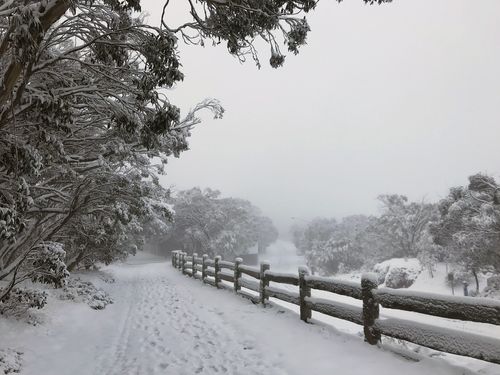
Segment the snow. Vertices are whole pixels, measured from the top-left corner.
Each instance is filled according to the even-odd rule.
[[[380,307],[380,318],[392,318],[403,319],[431,325],[438,329],[442,327],[452,329],[466,333],[477,334],[498,339],[500,335],[500,326],[496,325],[448,319],[411,312]],[[424,353],[424,356],[438,356],[452,364],[458,364],[481,374],[496,375],[500,374],[500,366],[469,358],[438,352],[422,347],[383,337],[382,342],[383,347],[392,342],[391,348],[397,350],[404,348]],[[278,241],[275,245],[270,247],[265,257],[271,261],[271,270],[298,274],[298,268],[305,263],[303,257],[297,255],[294,245],[285,241]],[[445,282],[448,269],[444,263],[437,263],[432,278],[427,270],[423,270],[410,288],[402,289],[401,293],[416,291],[438,293],[444,295],[452,295],[452,290]],[[363,327],[353,323],[313,311],[312,315],[313,321],[319,322],[330,325],[342,332],[362,336]],[[312,289],[312,298],[318,298],[352,305],[362,307],[362,302],[353,298],[324,291]],[[335,279],[345,280],[360,286],[361,273],[350,273],[336,275]],[[298,313],[299,309],[295,306],[276,299],[270,299],[275,303],[283,306]],[[291,291],[298,291],[297,287],[281,284],[280,286]],[[403,258],[393,262],[396,264],[407,263]],[[480,277],[481,285],[486,284],[486,280]],[[416,261],[409,262],[415,265]],[[395,292],[395,288],[390,291]]]
[[[22,353],[11,349],[0,349],[0,374],[8,374],[17,373],[20,371],[22,364]]]
[[[394,318],[383,318],[376,320],[375,325],[381,332],[404,340],[415,341],[422,343],[427,347],[463,355],[472,355],[477,358],[481,358],[487,360],[500,364],[500,349],[499,340],[484,336],[443,328],[407,320]]]
[[[55,375],[182,374],[249,374],[296,375],[310,373],[317,375],[330,374],[334,371],[343,375],[371,373],[381,373],[385,375],[419,375],[423,374],[444,375],[471,373],[463,368],[455,367],[440,359],[423,358],[409,361],[406,356],[365,344],[361,337],[343,333],[316,320],[311,325],[301,322],[297,314],[279,306],[264,307],[253,304],[229,291],[214,288],[184,275],[166,260],[141,254],[120,265],[109,266],[105,271],[113,273],[115,283],[107,283],[98,279],[91,281],[111,295],[115,303],[100,311],[91,309],[86,305],[51,299],[44,314],[45,322],[37,326],[29,326],[17,321],[0,319],[0,348],[8,348],[24,353],[21,375]]]

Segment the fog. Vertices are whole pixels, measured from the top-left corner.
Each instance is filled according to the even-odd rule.
[[[269,51],[265,46],[259,50],[263,69],[257,69],[251,59],[243,64],[228,54],[224,46],[206,47],[179,45],[185,80],[168,93],[172,102],[186,111],[206,97],[218,98],[226,110],[224,119],[214,121],[209,115],[193,132],[190,143],[191,150],[182,154],[180,159],[171,159],[161,183],[181,190],[195,186],[217,188],[225,195],[249,199],[273,219],[283,235],[294,221],[306,221],[316,216],[341,216],[358,213],[378,213],[377,195],[385,193],[405,194],[412,199],[437,200],[445,195],[449,187],[467,183],[467,176],[476,172],[499,173],[500,105],[500,3],[496,0],[485,1],[431,0],[399,0],[385,6],[366,6],[360,1],[343,2],[323,1],[308,18],[312,29],[307,43],[298,56],[288,54],[284,67],[277,70],[268,67]],[[146,1],[142,9],[150,13],[149,23],[158,23],[162,2]],[[167,15],[171,23],[182,22],[185,12],[181,6]]]

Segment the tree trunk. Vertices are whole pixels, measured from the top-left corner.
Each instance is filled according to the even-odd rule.
[[[479,293],[479,282],[477,273],[475,269],[472,269],[472,272],[475,280],[476,286],[476,295],[480,294]]]
[[[85,254],[85,249],[82,249],[77,255],[70,260],[68,262],[66,266],[67,266],[67,270],[70,272],[72,272],[82,259]]]

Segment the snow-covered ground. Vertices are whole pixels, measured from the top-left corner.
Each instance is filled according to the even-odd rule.
[[[418,361],[410,360],[392,351],[366,345],[360,336],[347,334],[319,322],[312,324],[301,323],[296,314],[279,306],[264,308],[235,295],[231,291],[219,290],[183,275],[166,260],[143,254],[121,264],[108,267],[106,271],[113,274],[116,283],[106,283],[96,278],[95,282],[109,293],[116,302],[100,311],[92,310],[85,304],[51,299],[44,314],[45,323],[35,326],[0,318],[0,349],[7,348],[23,353],[22,375],[49,375],[182,374],[298,374],[310,373],[316,375],[338,373],[343,375],[371,373],[416,375],[427,374],[446,375],[470,374],[467,369],[452,366],[441,359],[424,358]]]
[[[473,333],[500,339],[500,326],[440,318],[422,314],[390,309],[380,307],[380,317],[400,318],[428,324],[438,327],[452,328],[459,331]],[[439,356],[450,363],[459,365],[482,374],[500,375],[500,365],[495,365],[470,358],[443,353],[384,337],[382,341],[396,347],[406,347],[426,356],[434,357]],[[296,249],[292,243],[285,241],[278,241],[268,248],[268,252],[261,258],[270,262],[272,270],[297,274],[299,266],[305,265],[304,259],[296,254]],[[451,295],[452,293],[451,287],[447,286],[445,282],[447,271],[445,264],[437,264],[432,278],[427,270],[423,270],[409,290]],[[312,320],[330,325],[342,332],[362,336],[362,326],[346,321],[338,319],[316,312],[312,312]],[[323,291],[313,290],[312,296],[341,302],[362,307],[361,301],[352,298]],[[276,299],[270,299],[275,303],[298,313],[300,309],[296,306]],[[359,281],[362,275],[354,273],[335,276],[337,278],[355,281]],[[286,286],[281,284],[271,286],[283,288],[292,291],[298,292],[298,288],[294,286]],[[461,295],[462,291],[460,288],[455,288],[456,295]],[[480,286],[485,287],[485,280],[481,278]],[[402,263],[399,259],[396,264]]]

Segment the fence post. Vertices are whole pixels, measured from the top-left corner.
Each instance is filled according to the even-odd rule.
[[[311,309],[307,307],[306,303],[305,298],[311,296],[311,289],[307,285],[305,278],[305,276],[309,275],[309,270],[306,266],[302,266],[298,268],[299,278],[299,286],[300,308],[300,319],[306,322],[311,318],[312,314]]]
[[[171,262],[173,267],[176,267],[176,258],[175,260],[176,251],[174,250],[175,251],[171,251]]]
[[[176,261],[177,267],[180,271],[182,268],[182,252],[180,249],[177,253]]]
[[[241,277],[241,272],[239,269],[239,267],[242,262],[242,258],[238,258],[240,257],[236,258],[234,264],[235,264],[234,269],[234,290],[236,294],[241,288],[239,285],[239,280]]]
[[[186,265],[185,267],[186,261],[186,257],[187,253],[185,252],[184,251],[181,255],[181,268],[182,274],[185,274]]]
[[[268,298],[266,297],[265,288],[267,286],[269,286],[269,282],[265,277],[265,271],[269,269],[270,269],[270,264],[267,262],[261,262],[260,267],[260,288],[259,292],[260,296],[260,301],[264,306]]]
[[[193,253],[192,258],[192,276],[194,279],[197,272],[196,265],[196,261],[197,253]]]
[[[464,296],[468,296],[469,292],[468,294],[468,285],[467,281],[463,281],[463,292]]]
[[[207,270],[206,260],[208,257],[207,253],[202,256],[202,282],[204,282],[206,278],[206,268]]]
[[[367,273],[362,275],[361,283],[363,304],[363,320],[365,341],[372,345],[376,345],[380,340],[381,337],[380,332],[377,332],[374,326],[375,321],[379,316],[379,303],[374,299],[373,290],[378,288],[377,275],[373,273]]]
[[[222,258],[222,257],[218,255],[214,257],[214,273],[215,285],[218,289],[219,287],[220,278],[219,275],[220,269],[219,262]]]

